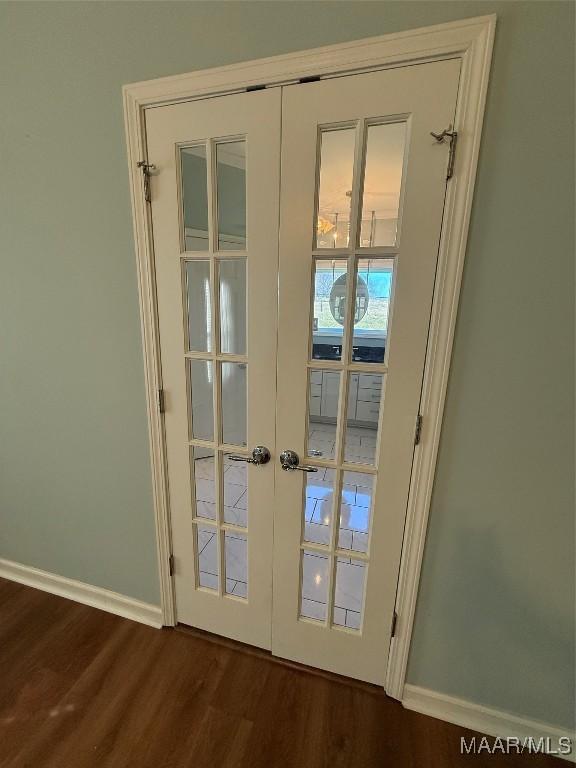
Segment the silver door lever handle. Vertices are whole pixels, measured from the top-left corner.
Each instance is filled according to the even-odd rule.
[[[315,467],[309,466],[299,466],[299,458],[296,452],[289,449],[287,449],[280,454],[280,462],[283,470],[289,471],[298,470],[305,472],[316,472],[319,470]]]
[[[229,455],[228,458],[232,461],[239,461],[259,465],[267,464],[270,460],[271,456],[269,449],[264,446],[256,446],[252,451],[251,456],[233,455]]]

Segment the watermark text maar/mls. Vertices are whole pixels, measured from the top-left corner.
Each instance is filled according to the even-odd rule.
[[[574,745],[571,737],[561,737],[554,739],[547,737],[536,738],[532,737],[521,738],[517,737],[498,737],[492,738],[485,736],[479,737],[473,736],[469,738],[461,737],[460,742],[460,754],[539,754],[563,756],[572,755]]]

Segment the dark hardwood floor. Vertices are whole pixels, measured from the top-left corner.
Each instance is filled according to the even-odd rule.
[[[562,766],[554,757],[460,755],[460,735],[472,736],[472,732],[406,710],[378,690],[284,665],[264,656],[184,631],[154,629],[27,587],[0,579],[0,768],[318,768],[360,768],[376,766],[384,768],[445,768],[456,766],[499,768],[503,766]]]

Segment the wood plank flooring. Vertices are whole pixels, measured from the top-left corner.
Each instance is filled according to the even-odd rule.
[[[563,766],[556,758],[537,756],[460,756],[460,735],[471,736],[472,732],[405,710],[381,691],[277,663],[270,658],[188,632],[154,629],[24,586],[0,579],[0,768],[451,768],[458,765],[479,768]]]

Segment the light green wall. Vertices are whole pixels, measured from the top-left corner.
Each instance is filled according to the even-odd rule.
[[[568,2],[422,2],[0,3],[0,347],[0,555],[153,602],[158,596],[139,321],[120,92],[123,83],[492,12],[498,13],[499,21],[480,166],[409,677],[413,683],[564,726],[572,721],[574,591],[573,424],[573,229],[573,8]]]

